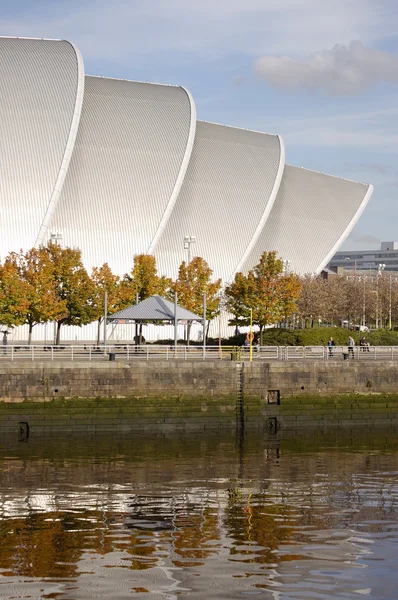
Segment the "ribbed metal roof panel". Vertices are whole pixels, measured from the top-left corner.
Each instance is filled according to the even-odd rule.
[[[82,250],[85,264],[89,267],[107,262],[115,272],[121,274],[131,269],[134,255],[149,250],[160,228],[164,227],[178,193],[191,152],[196,124],[196,115],[191,97],[183,88],[87,76],[86,80],[82,116],[73,154],[60,201],[53,220],[52,229],[62,233],[62,244],[69,246],[79,246]]]
[[[282,259],[290,261],[290,270],[300,274],[319,273],[348,235],[361,215],[373,191],[373,187],[366,184],[351,181],[309,170],[286,165],[276,200],[262,232],[241,271],[246,272],[257,264],[264,251],[277,251]]]
[[[192,247],[192,256],[202,256],[213,270],[215,277],[221,277],[226,281],[232,277],[253,241],[260,232],[259,224],[265,221],[274,200],[282,173],[284,162],[283,144],[278,136],[271,135],[198,121],[192,155],[180,193],[166,228],[155,250],[159,271],[175,277],[182,261],[188,259],[183,243],[184,236],[196,236],[196,242]]]
[[[81,84],[83,66],[80,54],[73,45],[66,41],[0,37],[0,78],[1,84],[0,111],[0,255],[4,257],[9,251],[33,247],[41,227],[46,218],[50,204],[55,203],[62,185],[63,172],[67,167],[73,141],[72,129],[76,129],[80,115],[78,98],[82,96]]]

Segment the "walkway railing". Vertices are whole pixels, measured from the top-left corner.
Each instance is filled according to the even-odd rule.
[[[110,344],[105,346],[89,345],[66,345],[55,346],[43,345],[15,345],[0,346],[0,362],[30,361],[34,362],[49,361],[75,362],[80,361],[102,361],[165,360],[200,361],[231,360],[240,362],[250,360],[250,351],[249,347],[223,346],[186,346],[148,345],[138,346],[122,344]],[[398,346],[385,346],[355,347],[351,350],[346,346],[336,346],[331,349],[323,346],[257,346],[252,348],[252,361],[260,361],[279,360],[286,361],[304,360],[309,361],[318,361],[365,360],[398,361]]]

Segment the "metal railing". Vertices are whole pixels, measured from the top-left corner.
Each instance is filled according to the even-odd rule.
[[[138,346],[122,344],[102,345],[62,345],[58,346],[40,345],[27,345],[15,344],[0,347],[0,363],[4,361],[28,361],[35,362],[48,361],[53,362],[104,361],[163,360],[202,361],[231,360],[241,362],[250,360],[250,351],[249,347],[225,346],[190,346],[146,345]],[[357,346],[351,349],[346,346],[335,346],[331,348],[320,346],[254,346],[252,350],[252,361],[280,360],[285,361],[304,360],[311,361],[315,360],[334,361],[354,359],[359,360],[398,360],[398,346],[373,346],[363,347]]]

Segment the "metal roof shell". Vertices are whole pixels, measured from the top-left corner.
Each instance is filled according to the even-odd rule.
[[[84,72],[83,61],[78,49],[70,42],[59,40],[0,37],[0,77],[1,85],[0,108],[0,179],[1,185],[0,208],[0,224],[1,230],[0,255],[22,248],[27,249],[39,243],[46,237],[53,210],[57,204],[72,153],[80,117],[84,85]]]
[[[198,121],[191,158],[179,196],[166,228],[155,249],[155,253],[159,271],[173,277],[177,275],[179,265],[187,258],[183,248],[184,236],[192,236],[197,238],[192,250],[192,256],[202,256],[214,271],[214,277],[220,277],[225,281],[231,279],[244,260],[259,236],[271,210],[281,181],[284,165],[284,145],[279,136],[256,132],[217,124]]]
[[[289,261],[291,271],[301,274],[318,273],[327,265],[330,259],[349,234],[365,208],[373,191],[373,186],[285,164],[283,178],[273,208],[253,249],[241,270],[245,273],[256,265],[264,251],[277,251],[281,258]]]
[[[107,262],[114,272],[122,274],[131,269],[134,254],[151,252],[167,223],[178,195],[190,158],[196,126],[196,109],[192,98],[185,88],[87,76],[81,120],[74,151],[61,197],[52,224],[53,230],[62,232],[62,244],[81,247],[88,268]]]

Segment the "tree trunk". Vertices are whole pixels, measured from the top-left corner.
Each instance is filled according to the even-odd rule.
[[[141,347],[142,343],[142,333],[143,325],[144,324],[140,323],[139,328],[139,344]]]
[[[32,332],[34,324],[31,322],[29,322],[29,326],[28,341],[28,345],[31,345],[32,336]]]
[[[56,345],[59,345],[60,343],[60,334],[62,323],[63,322],[59,321],[57,323],[56,340]]]
[[[101,332],[101,328],[102,318],[99,318],[97,322],[98,325],[97,330],[97,346],[101,345],[100,344]]]

